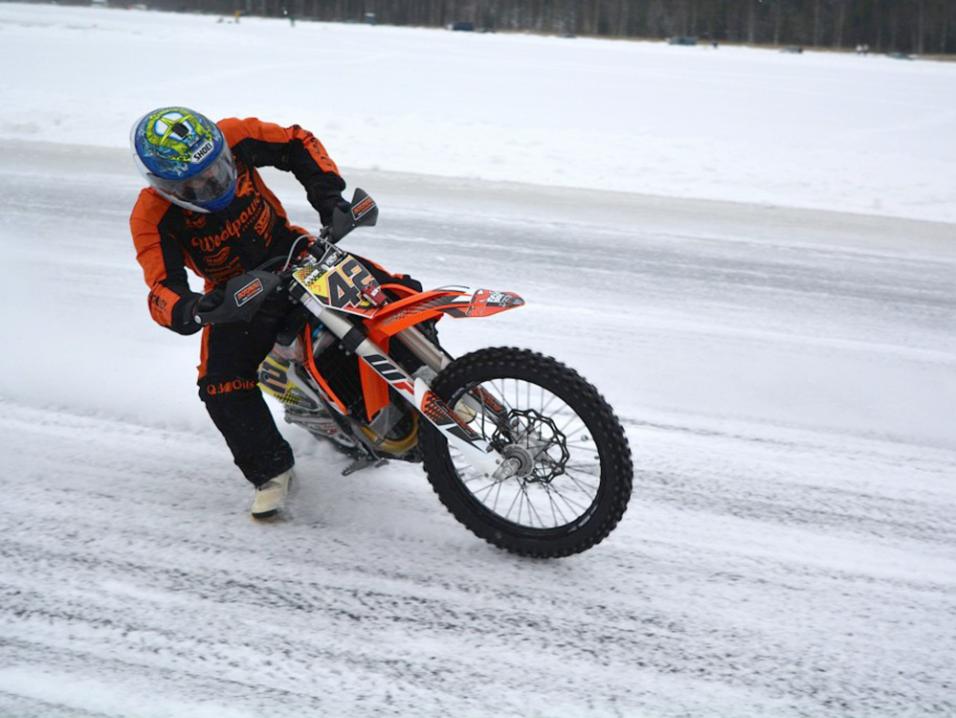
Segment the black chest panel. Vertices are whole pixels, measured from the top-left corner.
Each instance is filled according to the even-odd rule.
[[[224,212],[204,214],[182,210],[175,213],[175,227],[170,229],[194,268],[202,276],[218,284],[253,268],[270,258],[288,253],[294,234],[281,214],[281,208],[274,205],[275,199],[265,188],[257,172],[243,163],[237,162],[238,175],[236,197]]]

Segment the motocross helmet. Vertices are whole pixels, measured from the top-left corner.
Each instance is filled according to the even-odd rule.
[[[230,204],[236,194],[237,172],[230,148],[218,126],[205,116],[184,107],[163,107],[147,113],[134,124],[131,133],[131,147],[138,169],[153,189],[172,202],[189,210],[206,213],[220,211]]]

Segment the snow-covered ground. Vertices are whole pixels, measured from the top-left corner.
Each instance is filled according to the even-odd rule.
[[[886,60],[602,42],[256,21],[224,26],[202,17],[0,4],[0,314],[8,341],[0,361],[0,450],[4,491],[0,530],[0,716],[594,716],[948,716],[956,713],[951,674],[956,650],[956,225],[865,215],[878,194],[882,212],[952,220],[952,67]],[[484,545],[447,516],[417,467],[399,465],[342,479],[342,460],[295,428],[283,428],[296,449],[302,485],[289,521],[259,526],[245,517],[247,490],[194,394],[198,343],[152,325],[125,221],[140,183],[122,148],[131,119],[148,107],[176,100],[224,114],[253,114],[311,126],[330,146],[351,185],[366,187],[381,203],[380,226],[349,237],[347,246],[435,285],[453,282],[519,291],[529,306],[491,320],[442,322],[443,341],[456,353],[491,344],[518,344],[555,354],[596,382],[624,419],[637,464],[634,500],[617,532],[590,553],[557,562],[522,561]],[[736,94],[706,108],[688,99],[697,69],[713,71],[712,83],[757,83],[780,99],[800,90],[813,124],[790,142],[769,143],[770,129],[743,123]],[[909,92],[938,104],[950,130],[913,111],[909,132],[878,140],[887,166],[851,170],[866,128],[900,126],[909,111],[886,100]],[[600,92],[605,69],[631,55],[644,62],[644,90],[674,97],[628,120],[614,103],[643,101]],[[695,176],[699,154],[681,140],[687,108],[717,154],[751,148],[746,186],[734,184],[740,162],[717,166],[719,181]],[[337,63],[334,76],[377,93],[338,98],[291,72],[296,60]],[[484,110],[456,83],[425,93],[432,74],[488,84],[486,60],[512,69],[498,78],[513,102],[486,93]],[[268,174],[296,221],[312,225],[311,213],[293,180]],[[857,120],[829,108],[842,82],[860,108],[885,105],[887,112]],[[557,113],[557,84],[562,74],[590,99]],[[164,62],[148,79],[130,58],[162,45]],[[771,207],[746,201],[852,209],[852,214]],[[642,142],[674,162],[646,168]],[[490,141],[508,147],[506,165],[490,161]],[[776,173],[772,152],[791,153],[789,173]],[[534,68],[542,76],[523,99],[517,88]],[[801,142],[832,151],[823,167]],[[748,101],[751,112],[769,113],[763,95]],[[917,175],[934,188],[918,205]],[[525,143],[520,126],[537,129],[538,146]],[[240,77],[258,78],[256,89],[231,85]],[[623,169],[618,180],[604,167],[612,157]],[[197,54],[198,36],[220,52]],[[787,62],[788,84],[770,82]]]
[[[312,128],[344,166],[761,203],[956,221],[956,63],[904,62],[884,57],[813,52],[797,55],[745,48],[671,47],[664,44],[310,23],[248,18],[235,25],[211,16],[0,4],[0,65],[6,78],[0,86],[0,136],[106,146],[124,146],[132,120],[159,104],[184,104],[214,116],[254,115]]]

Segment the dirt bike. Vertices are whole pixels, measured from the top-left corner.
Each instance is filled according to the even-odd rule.
[[[336,246],[354,228],[376,225],[379,207],[363,190],[356,190],[349,212],[336,209],[331,225],[316,237],[302,236],[308,246],[297,257],[294,245],[279,272],[267,265],[228,281],[222,306],[200,317],[205,321],[249,321],[272,292],[287,292],[301,318],[279,341],[259,369],[259,386],[285,405],[286,418],[353,458],[343,474],[395,460],[423,463],[429,481],[445,507],[474,534],[507,551],[533,557],[561,557],[584,551],[606,538],[623,516],[631,494],[633,467],[627,439],[614,411],[594,387],[573,370],[554,359],[529,350],[509,347],[485,348],[454,359],[440,346],[435,325],[442,317],[483,318],[523,306],[523,298],[512,292],[451,286],[425,291],[388,277],[377,265],[367,264]]]

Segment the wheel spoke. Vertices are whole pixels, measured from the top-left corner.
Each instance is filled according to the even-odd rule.
[[[584,494],[596,495],[598,487],[587,484],[576,478],[570,473],[565,474]]]
[[[564,467],[567,472],[569,470],[584,474],[590,477],[600,477],[600,464],[590,462],[582,464],[567,462]],[[588,469],[596,470],[596,473],[590,470]]]
[[[554,516],[556,509],[558,514],[560,514],[562,523],[566,524],[570,522],[565,516],[560,506],[554,500],[551,489],[550,485],[546,485],[546,490],[552,509],[552,515]],[[557,519],[555,515],[555,521],[557,524]]]
[[[545,414],[546,410],[550,407],[554,400],[558,398],[556,394],[551,394],[551,397],[546,404],[543,403],[544,401],[543,393],[544,391],[542,387],[542,406],[540,410],[540,414]]]
[[[542,528],[545,526],[545,522],[543,521],[535,508],[530,496],[527,491],[527,484],[522,484],[522,490],[528,503],[529,511],[529,521],[532,512],[533,512]]]
[[[501,380],[501,389],[492,380],[491,384],[493,388],[497,391],[503,406],[510,412],[514,409],[508,402],[506,397],[504,380]]]
[[[473,494],[477,497],[483,492],[487,492],[490,494],[491,489],[501,484],[503,480],[495,480],[479,489],[472,491]]]
[[[569,433],[566,429],[575,421],[581,421],[579,417],[575,414],[573,414],[566,424],[558,430],[563,434],[566,435]],[[583,428],[584,426],[583,421],[581,423]]]
[[[498,482],[498,486],[496,492],[494,503],[492,507],[492,511],[496,511],[502,487],[504,483],[502,480],[502,482]]]
[[[466,391],[479,402],[481,416],[469,422],[486,440],[499,442],[499,451],[511,446],[523,463],[522,472],[508,479],[493,480],[478,473],[459,451],[449,449],[453,463],[463,485],[476,501],[504,520],[532,529],[549,529],[568,525],[586,513],[597,494],[600,482],[600,462],[597,458],[597,449],[592,439],[580,440],[580,436],[590,437],[587,424],[563,398],[536,382],[510,377],[493,377],[472,385]],[[500,403],[503,413],[492,411],[491,404]],[[540,508],[535,501],[548,503]]]
[[[575,515],[578,516],[582,515],[587,511],[587,507],[571,501],[560,491],[556,488],[552,486],[552,489],[557,496],[568,505],[568,507],[575,511]]]
[[[511,504],[508,509],[508,510],[504,516],[506,519],[510,517],[512,508],[513,508],[515,503],[520,495],[520,492],[516,492],[515,496],[512,500]],[[519,520],[520,518],[520,506],[519,508]]]

